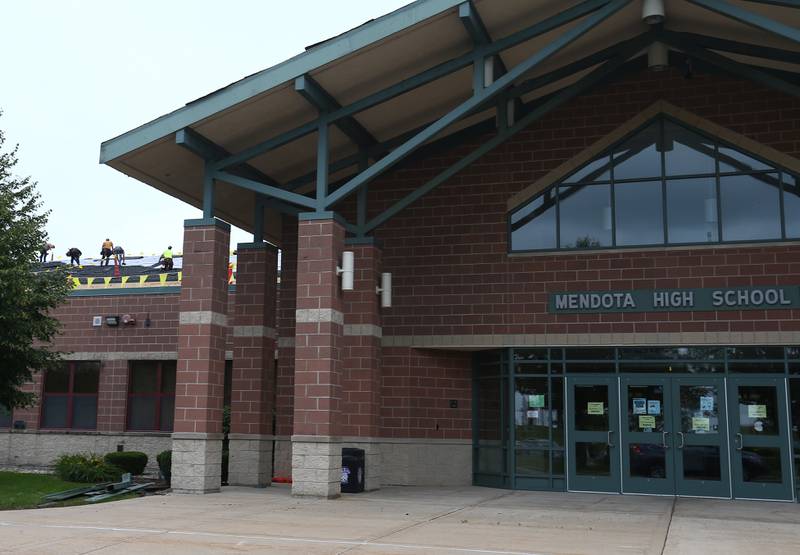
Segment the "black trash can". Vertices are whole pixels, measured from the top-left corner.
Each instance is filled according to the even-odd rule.
[[[365,479],[365,452],[363,449],[351,448],[342,448],[342,465],[341,488],[342,493],[359,493],[364,491]]]

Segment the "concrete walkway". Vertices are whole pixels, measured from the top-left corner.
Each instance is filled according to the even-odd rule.
[[[292,498],[286,485],[266,489],[224,488],[224,493],[199,497],[180,495],[154,496],[95,506],[0,512],[0,552],[69,554],[76,553],[111,554],[218,553],[387,554],[491,554],[670,553],[728,554],[739,553],[800,553],[800,505],[794,504],[630,496],[517,492],[474,487],[456,488],[395,488],[328,501]]]

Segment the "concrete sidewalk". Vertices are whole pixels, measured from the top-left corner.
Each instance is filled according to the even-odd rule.
[[[721,553],[800,553],[800,505],[794,504],[630,496],[517,492],[484,488],[391,488],[332,501],[291,498],[288,486],[275,486],[266,490],[226,487],[221,494],[202,496],[165,495],[122,501],[98,506],[0,512],[0,552],[72,554],[79,553],[203,554],[207,553],[428,554],[615,553]]]

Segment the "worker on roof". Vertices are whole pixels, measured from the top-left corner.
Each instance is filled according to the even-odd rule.
[[[40,253],[39,262],[42,263],[46,262],[49,251],[56,247],[48,241],[41,246],[39,253]]]
[[[168,247],[162,254],[159,261],[163,266],[164,270],[168,271],[173,269],[173,257],[172,246],[168,246]]]
[[[112,253],[114,257],[114,261],[115,265],[126,265],[125,260],[125,252],[123,248],[119,245],[112,248]]]
[[[82,253],[78,248],[72,247],[66,252],[66,256],[70,257],[70,265],[76,265],[80,266],[80,257]]]
[[[101,255],[101,261],[100,265],[103,266],[103,265],[108,266],[112,253],[114,246],[113,242],[107,237],[102,244],[100,253]]]

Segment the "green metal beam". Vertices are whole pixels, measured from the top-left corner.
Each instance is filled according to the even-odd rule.
[[[340,103],[309,75],[302,75],[295,80],[295,90],[302,96],[323,115],[341,109]],[[335,125],[360,148],[367,149],[379,143],[374,136],[353,117],[349,116],[335,121]]]
[[[474,108],[498,95],[518,79],[598,25],[630,3],[630,0],[613,0],[604,7],[561,34],[540,50],[513,68],[505,75],[455,108],[412,138],[361,173],[347,184],[328,196],[324,208],[329,208],[362,186],[380,175],[452,124],[471,112]]]
[[[695,46],[680,35],[669,31],[662,31],[659,35],[662,42],[682,51],[693,57],[715,66],[734,75],[746,78],[766,86],[796,97],[800,97],[800,87],[759,69],[736,61],[711,51]]]
[[[725,16],[750,26],[761,29],[773,34],[795,42],[800,43],[800,29],[789,26],[757,13],[752,12],[738,6],[729,3],[724,0],[688,0],[689,2],[698,6]]]
[[[466,29],[474,44],[480,45],[492,43],[492,39],[479,14],[470,0],[459,5],[459,18]]]
[[[417,189],[368,222],[364,231],[368,232],[381,225],[414,202],[434,189],[507,140],[514,135],[545,115],[589,89],[618,69],[627,61],[629,55],[620,55],[606,63],[567,88],[555,94],[549,99],[535,107],[513,125],[505,129],[501,129],[494,137]]]
[[[440,64],[328,114],[321,117],[330,123],[358,113],[390,100],[467,67],[472,64],[476,55],[475,50]],[[558,28],[566,24],[586,16],[606,6],[612,0],[587,0],[569,8],[545,20],[497,41],[480,48],[483,56],[494,55]],[[243,162],[317,131],[318,121],[314,120],[274,137],[267,139],[215,164],[215,169],[222,170]]]
[[[773,5],[781,7],[794,8],[800,8],[800,0],[744,0],[753,3],[768,5]]]
[[[329,176],[328,172],[329,166],[329,130],[328,125],[324,123],[320,123],[318,133],[317,152],[316,189],[316,203],[317,211],[324,211],[324,203],[328,193],[328,182]]]
[[[672,31],[673,35],[682,37],[681,39],[701,47],[718,51],[722,51],[777,61],[792,63],[800,63],[800,52],[735,41],[692,33],[678,32]]]
[[[256,193],[275,198],[279,200],[308,208],[316,208],[317,204],[315,199],[257,181],[234,175],[230,173],[216,170],[209,172],[212,178],[217,180],[224,181],[233,185],[256,192]]]

